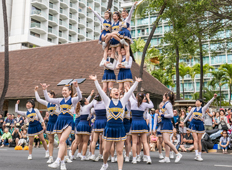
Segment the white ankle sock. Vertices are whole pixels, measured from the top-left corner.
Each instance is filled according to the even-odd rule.
[[[136,161],[136,157],[133,157],[133,161]]]
[[[195,150],[195,154],[198,155],[198,150]]]
[[[64,160],[61,160],[61,164],[65,163]]]
[[[201,157],[201,152],[199,152],[198,153]]]
[[[60,163],[61,161],[60,157],[59,159],[58,157],[55,162]]]

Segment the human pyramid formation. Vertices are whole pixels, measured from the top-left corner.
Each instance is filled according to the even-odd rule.
[[[89,7],[99,19],[102,24],[102,32],[99,40],[102,44],[104,55],[102,60],[100,66],[104,67],[104,74],[102,79],[103,89],[97,81],[97,76],[88,76],[94,82],[98,92],[90,103],[90,100],[94,92],[93,90],[88,98],[83,98],[77,82],[72,83],[76,90],[76,95],[73,95],[73,90],[70,85],[66,85],[62,89],[63,98],[55,98],[55,91],[47,91],[48,85],[44,83],[41,84],[44,94],[45,100],[41,99],[37,92],[38,86],[35,87],[35,96],[37,101],[46,106],[50,114],[48,123],[46,128],[42,117],[38,109],[36,109],[34,100],[29,100],[26,104],[27,112],[19,111],[18,109],[19,99],[15,106],[15,112],[28,118],[29,124],[28,130],[29,142],[29,153],[28,160],[32,159],[33,140],[35,135],[38,135],[46,151],[45,157],[49,158],[47,162],[51,168],[60,168],[62,170],[67,170],[65,162],[71,163],[73,159],[80,157],[83,161],[87,160],[98,161],[103,158],[103,164],[100,170],[105,170],[109,167],[107,162],[111,152],[111,162],[117,161],[119,170],[122,170],[124,161],[123,154],[123,148],[125,143],[125,162],[129,162],[132,155],[132,163],[135,164],[140,161],[141,143],[143,144],[143,153],[144,151],[143,161],[152,164],[147,138],[150,129],[151,133],[157,133],[157,136],[162,137],[165,144],[165,158],[160,151],[159,158],[161,163],[170,162],[169,155],[170,149],[176,153],[175,163],[179,162],[182,156],[170,141],[170,133],[172,133],[173,127],[171,120],[173,113],[174,93],[169,91],[163,95],[163,101],[160,105],[160,113],[155,115],[154,129],[149,128],[145,120],[148,114],[148,110],[154,107],[149,94],[138,92],[136,96],[132,93],[143,79],[135,77],[135,83],[130,88],[130,84],[133,80],[131,72],[132,58],[133,54],[130,51],[130,43],[132,42],[130,32],[130,22],[133,10],[138,2],[135,2],[129,13],[124,9],[121,14],[118,12],[113,12],[113,22],[111,22],[111,11],[106,11],[103,19],[94,11]],[[191,112],[185,122],[191,117],[192,119],[189,129],[201,139],[201,133],[204,132],[203,117],[206,109],[214,99],[214,98],[204,107],[202,107],[202,100],[196,100],[196,107]],[[59,149],[57,159],[53,161],[53,145],[55,132],[58,136],[59,140]],[[71,151],[68,157],[66,141],[71,133],[75,134],[75,139],[72,144]],[[201,161],[201,143],[197,142],[195,146],[197,160]],[[100,153],[96,158],[95,153],[95,147],[98,140],[100,141]],[[117,79],[117,83],[119,83],[119,89],[113,87],[114,82],[116,82],[115,69],[119,69],[119,73]],[[44,130],[48,134],[49,140],[49,151],[43,135]],[[92,136],[89,152],[92,154],[87,156],[87,149],[90,136]],[[115,149],[117,154],[115,161],[114,154]],[[140,146],[136,147],[139,140]],[[117,50],[117,60],[115,56]],[[108,96],[106,91],[110,91]],[[74,122],[74,114],[76,118]],[[91,121],[93,125],[91,129]],[[76,152],[78,146],[78,154]],[[94,119],[90,119],[94,116]]]

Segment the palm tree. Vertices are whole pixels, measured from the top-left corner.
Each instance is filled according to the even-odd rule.
[[[232,86],[232,64],[225,63],[227,64],[223,64],[218,68],[221,70],[225,72],[226,73],[226,77],[227,77],[229,81],[228,80],[228,85],[230,89],[229,98],[229,102],[231,105],[231,92],[232,88],[231,90]]]
[[[4,0],[2,0],[2,8],[3,14],[4,26],[4,30],[5,46],[5,68],[4,81],[4,85],[2,93],[0,100],[0,113],[4,112],[3,111],[3,106],[6,94],[8,89],[9,81],[9,59],[8,42],[8,25],[7,18],[6,1]]]
[[[108,0],[108,2],[107,9],[111,9],[112,8],[112,4],[113,0]]]
[[[194,81],[196,73],[194,68],[192,67],[191,66],[189,70],[189,74],[191,77],[194,91],[195,94],[195,85]]]
[[[157,79],[163,84],[166,86],[172,86],[173,88],[174,84],[171,77],[167,76],[164,70],[158,69],[154,70],[151,72],[151,75]]]
[[[226,84],[225,78],[226,80],[225,73],[225,72],[220,70],[218,71],[213,71],[209,73],[211,73],[213,78],[208,82],[208,85],[213,87],[215,90],[216,85],[220,86],[219,87],[220,99],[220,108],[221,106],[221,87],[225,84]]]
[[[206,92],[202,94],[204,95],[203,96],[206,103],[207,102],[211,100],[214,96],[215,93],[218,93],[218,91],[213,91],[205,87],[202,89]],[[218,105],[218,101],[220,100],[220,96],[217,96],[213,103],[215,106],[215,104]],[[224,99],[224,96],[221,96],[222,99]]]
[[[181,76],[182,80],[182,84],[183,96],[183,100],[185,98],[184,95],[184,77],[188,74],[189,74],[190,67],[189,66],[185,66],[187,65],[183,63],[180,63],[179,68],[179,76]]]

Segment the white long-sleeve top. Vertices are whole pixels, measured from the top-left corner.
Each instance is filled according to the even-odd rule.
[[[126,113],[124,109],[125,114],[124,112],[124,118],[130,119],[131,117],[131,105],[129,100],[127,104],[126,105],[127,111]]]
[[[133,11],[136,5],[133,5],[131,8],[131,9],[127,17],[125,19],[124,17],[124,22],[127,23],[131,24],[129,23],[131,23],[131,19],[132,17]],[[127,26],[127,24],[125,24],[122,26],[126,28]],[[131,28],[131,27],[132,26],[128,27]]]
[[[65,99],[65,103],[66,102],[72,97],[70,96],[66,98],[50,98],[47,93],[47,90],[43,90],[45,99],[46,101],[52,103],[60,105],[60,102],[64,99]],[[72,107],[70,111],[74,114],[74,110],[78,102],[82,99],[82,95],[80,90],[78,86],[76,89],[78,95],[77,97],[73,97],[71,100],[72,104],[74,107]]]
[[[93,107],[91,110],[91,114],[95,116],[93,117],[96,118],[96,115],[95,110],[102,110],[106,109],[105,104],[103,101],[92,100],[94,101],[91,102]]]
[[[49,102],[48,102],[45,100],[41,99],[37,91],[35,91],[35,96],[37,101],[43,105],[45,105],[47,107]],[[60,112],[59,106],[60,105],[56,104],[56,108],[55,112],[58,113]],[[50,112],[49,113],[50,115]]]
[[[44,121],[38,109],[34,108],[34,109],[36,113],[36,117],[34,118],[40,122],[44,122]],[[15,107],[15,111],[16,113],[21,115],[22,116],[27,117],[27,112],[25,111],[19,111],[18,108],[18,104],[16,104]],[[33,111],[32,110],[32,108],[28,109],[29,112]]]
[[[125,65],[125,69],[129,69],[133,66],[132,65],[133,60],[131,56],[130,56],[128,64]],[[121,64],[126,61],[126,55],[124,56],[122,56],[122,63]],[[120,63],[119,60],[118,62],[117,60],[117,67]]]
[[[98,19],[100,20],[101,24],[103,24],[104,20],[98,13],[91,8],[91,10]],[[108,21],[109,23],[109,20]]]
[[[168,118],[173,118],[174,114],[173,113],[173,108],[172,104],[168,101],[164,104],[166,104],[164,109],[162,108],[161,110],[163,114],[163,117]]]
[[[100,85],[97,80],[95,81],[94,82],[96,87],[101,97],[105,104],[107,112],[107,116],[109,116],[108,110],[111,100],[113,101],[114,105],[117,105],[119,101],[120,100],[123,107],[124,109],[125,107],[125,106],[128,101],[128,100],[137,86],[138,84],[137,80],[126,94],[125,92],[125,94],[124,97],[120,99],[110,99],[102,89]],[[124,115],[123,116],[124,118]]]
[[[103,57],[102,61],[101,61],[99,66],[102,67],[104,67],[106,69],[115,70],[117,62],[117,61],[115,58],[113,63],[107,63],[106,66],[104,65],[106,61],[105,61]],[[109,56],[108,58],[110,58]]]
[[[142,102],[142,103],[138,108],[138,104],[137,99],[135,99],[131,97],[129,100],[130,100],[131,106],[131,110],[135,110],[144,111],[144,112],[148,109],[155,107],[154,106],[151,100],[150,99],[149,103]]]
[[[161,122],[162,120],[161,115],[159,118],[159,114],[155,113],[154,120],[154,122],[153,131],[157,130],[159,132],[161,127],[160,124],[157,128],[156,130],[156,128],[157,124]]]
[[[186,118],[185,117],[184,123],[191,117],[191,115],[193,119],[195,116],[194,115],[192,116],[193,113],[194,113],[195,108],[197,108],[197,112],[198,111],[202,108],[202,115],[198,115],[197,119],[199,119],[203,121],[203,118],[205,114],[205,112],[207,109],[211,104],[214,100],[215,98],[214,97],[203,107],[199,106],[201,107],[195,107],[191,109],[191,110]]]

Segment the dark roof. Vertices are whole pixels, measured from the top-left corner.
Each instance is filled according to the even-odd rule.
[[[34,90],[33,90],[36,85],[40,85],[40,83],[46,83],[51,85],[49,89],[53,89],[57,94],[57,95],[61,95],[61,87],[56,86],[60,81],[64,79],[81,78],[88,78],[88,76],[95,73],[98,77],[99,83],[103,75],[103,68],[99,68],[99,64],[103,56],[103,52],[101,46],[97,44],[97,41],[88,41],[85,42],[66,44],[43,47],[13,51],[9,52],[10,60],[10,79],[8,91],[6,96],[8,99],[13,98],[25,98],[34,97]],[[170,90],[169,89],[144,70],[143,79],[143,83],[142,87],[145,91],[150,92],[156,95],[161,95]],[[88,79],[80,86],[81,91],[85,94],[90,94],[91,89],[95,89],[94,83]],[[4,75],[4,53],[0,53],[0,91],[3,87]],[[133,62],[132,71],[133,76],[139,76],[139,66]],[[41,86],[39,89],[39,93],[41,96],[42,92]]]

